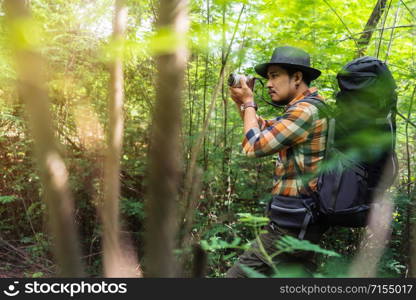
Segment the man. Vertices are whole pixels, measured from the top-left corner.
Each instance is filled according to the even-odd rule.
[[[264,120],[256,114],[257,105],[254,103],[252,91],[242,78],[240,88],[230,88],[231,96],[241,113],[244,123],[244,139],[242,144],[244,153],[250,157],[260,157],[277,153],[277,160],[274,175],[272,194],[287,197],[293,197],[294,201],[300,199],[310,191],[315,191],[317,187],[317,175],[305,183],[300,174],[305,175],[316,174],[319,164],[324,158],[327,127],[326,120],[319,116],[318,109],[315,105],[302,101],[306,99],[317,98],[322,100],[318,93],[316,88],[309,87],[310,82],[320,76],[321,72],[310,66],[310,55],[301,49],[293,47],[278,47],[274,51],[270,61],[256,66],[255,70],[258,74],[267,79],[267,88],[272,101],[276,104],[285,106],[285,114],[272,120]],[[273,256],[277,251],[275,244],[283,234],[298,237],[301,229],[278,226],[273,220],[266,228],[266,233],[260,235],[259,242],[254,242],[252,248],[239,257],[238,262],[228,270],[226,277],[248,277],[244,266],[266,275],[272,275],[277,272],[288,275],[285,271],[296,272],[300,276],[309,276],[314,270],[313,253],[304,251],[290,254],[286,253]],[[326,229],[324,225],[316,224],[308,225],[304,239],[317,243]]]

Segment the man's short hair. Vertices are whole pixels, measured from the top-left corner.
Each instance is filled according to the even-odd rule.
[[[289,76],[290,77],[291,77],[297,72],[301,72],[303,76],[302,77],[303,82],[309,87],[311,82],[311,80],[308,75],[303,71],[294,67],[289,66],[285,65],[282,65],[281,67],[286,70]]]

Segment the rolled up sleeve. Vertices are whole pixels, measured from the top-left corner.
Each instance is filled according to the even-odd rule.
[[[259,123],[265,124],[259,128],[253,128],[248,131],[245,136],[242,144],[243,148],[243,153],[250,157],[260,157],[273,154],[282,149],[304,142],[307,138],[311,126],[313,122],[313,114],[316,107],[303,103],[301,103],[289,108],[284,115],[274,122],[269,122],[259,118]]]

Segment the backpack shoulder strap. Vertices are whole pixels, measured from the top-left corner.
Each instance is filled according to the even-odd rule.
[[[314,105],[319,108],[320,107],[323,105],[326,105],[326,103],[322,100],[319,98],[315,96],[310,95],[303,99],[297,102],[296,103],[306,102]]]
[[[309,96],[295,103],[297,104],[303,102],[309,103],[315,106],[323,116],[327,119],[328,125],[327,139],[326,146],[325,157],[323,158],[327,160],[330,149],[332,149],[334,145],[335,129],[335,119],[336,118],[332,117],[332,112],[329,106],[323,101],[319,98],[315,96]]]
[[[319,98],[315,96],[309,96],[295,103],[295,105],[303,102],[308,103],[314,106],[318,109],[319,113],[322,114],[326,119],[330,114],[330,109],[328,105],[322,100]]]
[[[325,160],[329,159],[329,154],[334,145],[335,125],[335,119],[331,115],[331,111],[329,107],[325,102],[318,98],[312,96],[299,101],[295,104],[303,102],[309,103],[313,105],[318,108],[319,112],[323,114],[327,121],[327,125],[328,127],[326,145],[324,157]],[[311,189],[308,184],[302,180],[302,184],[303,186],[311,197],[316,197],[315,193]],[[302,176],[303,174],[300,168],[295,159],[294,160],[294,165],[297,176]]]

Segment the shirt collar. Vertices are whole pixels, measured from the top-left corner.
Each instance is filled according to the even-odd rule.
[[[314,93],[317,93],[317,89],[316,87],[312,87],[310,88],[309,88],[303,93],[299,95],[290,101],[286,106],[286,108],[287,108],[293,105],[297,102],[301,100]]]

